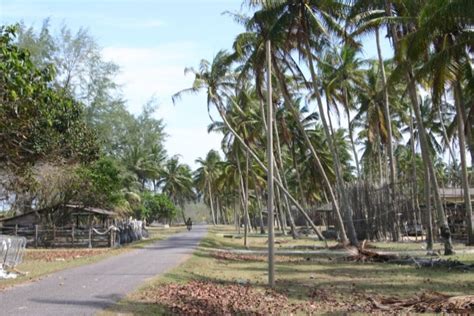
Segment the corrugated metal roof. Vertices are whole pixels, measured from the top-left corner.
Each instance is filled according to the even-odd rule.
[[[102,215],[113,216],[117,215],[115,212],[103,209],[91,207],[86,207],[79,205],[71,204],[67,204],[63,206],[63,207],[71,209],[76,209],[79,211],[81,211],[89,213],[93,213],[98,215]],[[10,217],[6,218],[0,218],[0,222],[2,222],[10,220],[15,219],[32,214],[33,213],[39,213],[51,210],[51,208],[44,208],[46,209],[36,210],[30,211],[25,213]]]

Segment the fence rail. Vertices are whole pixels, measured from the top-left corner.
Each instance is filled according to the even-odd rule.
[[[117,233],[115,229],[108,228],[104,231],[104,227],[45,227],[37,225],[33,227],[22,227],[18,225],[13,226],[8,226],[0,227],[0,234],[15,236],[22,236],[25,240],[25,245],[28,247],[49,247],[53,248],[64,247],[74,247],[83,248],[87,247],[91,248],[106,247],[114,247],[117,243]]]

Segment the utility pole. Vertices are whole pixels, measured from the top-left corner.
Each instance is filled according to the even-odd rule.
[[[274,262],[274,201],[273,173],[274,171],[273,152],[273,122],[272,91],[271,58],[271,44],[269,39],[266,43],[267,79],[267,152],[267,157],[268,161],[267,174],[268,198],[267,202],[268,216],[268,285],[273,288],[275,284],[275,279],[274,275],[275,271]]]

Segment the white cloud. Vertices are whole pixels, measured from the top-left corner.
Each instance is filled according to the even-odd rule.
[[[103,53],[106,59],[113,61],[121,67],[121,72],[117,79],[123,86],[123,91],[131,106],[132,111],[137,112],[141,107],[141,105],[154,95],[163,102],[168,102],[174,93],[189,86],[193,78],[184,76],[184,68],[188,65],[194,63],[198,58],[193,52],[197,50],[193,43],[184,42],[167,44],[154,47],[140,48],[116,47],[108,47],[104,48]]]
[[[156,116],[163,119],[166,126],[165,131],[169,136],[166,141],[166,148],[169,155],[179,154],[184,162],[194,167],[196,158],[205,156],[210,149],[220,149],[221,135],[207,133],[207,126],[210,122],[207,113],[206,100],[204,95],[184,97],[177,105],[173,105],[171,97],[174,93],[191,86],[193,79],[192,75],[184,76],[184,67],[196,65],[202,57],[195,53],[200,51],[195,43],[189,42],[175,42],[152,47],[107,47],[102,51],[105,59],[113,61],[121,67],[121,72],[117,79],[122,86],[123,94],[128,101],[129,109],[134,113],[138,113],[141,109],[142,105],[152,97],[156,98],[159,104]]]

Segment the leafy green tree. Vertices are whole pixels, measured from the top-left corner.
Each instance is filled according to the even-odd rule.
[[[64,159],[70,161],[91,161],[97,158],[98,148],[94,132],[85,125],[82,105],[72,98],[57,91],[51,85],[55,72],[54,67],[50,66],[40,70],[33,64],[28,51],[15,45],[13,41],[17,27],[1,27],[0,32],[0,118],[0,142],[2,149],[0,156],[0,162],[8,168],[24,171],[29,166],[40,161],[53,161],[59,159]]]
[[[112,158],[103,157],[89,165],[83,166],[78,169],[77,172],[78,180],[71,198],[72,201],[88,206],[92,206],[110,208],[115,208],[124,197],[121,191],[122,187],[122,180],[120,170],[117,164]]]
[[[169,223],[176,216],[178,211],[176,207],[172,202],[166,195],[162,194],[154,194],[149,192],[145,192],[141,195],[142,199],[142,208],[141,215],[150,223],[156,220],[167,220]]]

